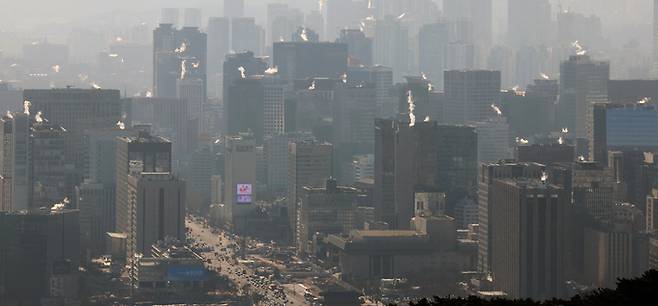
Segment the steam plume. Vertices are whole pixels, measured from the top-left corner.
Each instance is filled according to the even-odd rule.
[[[415,112],[414,114],[415,108],[415,102],[412,91],[410,89],[407,93],[407,101],[409,109],[409,121],[410,119],[409,126],[411,127],[415,126],[416,121]]]
[[[29,100],[25,100],[23,104],[24,114],[29,115],[30,115],[30,111],[31,103]]]

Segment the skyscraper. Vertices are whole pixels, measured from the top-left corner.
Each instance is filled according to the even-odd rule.
[[[626,151],[624,150],[651,151],[658,150],[658,109],[655,104],[647,101],[643,101],[640,103],[615,104],[601,103],[596,103],[591,105],[592,110],[588,113],[588,123],[587,128],[589,144],[590,160],[599,162],[607,166],[608,150]]]
[[[450,41],[450,34],[448,24],[444,23],[434,23],[422,26],[419,33],[418,44],[418,64],[419,72],[424,73],[428,79],[432,80],[436,84],[441,87],[444,85],[444,72],[447,68],[448,53],[448,45]]]
[[[508,6],[508,27],[507,40],[512,46],[516,48],[528,46],[537,46],[547,43],[550,36],[551,28],[551,6],[548,0],[510,0]]]
[[[228,89],[228,99],[226,103],[227,122],[228,128],[227,132],[233,134],[250,131],[253,135],[257,144],[262,144],[265,137],[276,135],[284,132],[284,107],[286,84],[281,81],[276,75],[260,75],[237,79],[233,83]]]
[[[490,226],[493,231],[492,240],[492,257],[491,268],[495,286],[507,293],[510,297],[544,299],[558,297],[563,294],[565,261],[564,243],[566,235],[565,226],[567,222],[569,199],[563,188],[535,179],[518,179],[494,179],[490,195],[492,207]]]
[[[208,22],[207,33],[208,41],[207,39],[208,47],[208,74],[211,75],[221,73],[224,60],[230,49],[230,23],[229,18],[221,17],[211,17]]]
[[[172,24],[161,24],[153,32],[153,87],[155,96],[165,98],[176,98],[176,81],[179,79],[198,79],[202,80],[203,86],[204,100],[206,96],[207,78],[207,35],[195,27],[184,27],[180,29],[175,28]]]
[[[228,93],[228,89],[235,81],[249,76],[258,75],[263,75],[268,68],[268,65],[264,58],[254,56],[254,52],[250,51],[246,51],[231,54],[227,54],[223,63],[222,86],[223,101],[225,102],[229,100]]]
[[[317,187],[322,186],[327,179],[331,177],[332,169],[332,160],[333,146],[328,143],[323,143],[312,141],[300,141],[289,144],[288,181],[288,212],[290,236],[291,241],[296,241],[296,227],[298,207],[298,198],[303,187]]]
[[[395,224],[395,190],[394,186],[395,180],[395,134],[397,124],[395,120],[389,119],[375,119],[375,162],[374,166],[375,182],[373,198],[375,206],[375,220],[385,222],[391,226]]]
[[[31,113],[36,114],[39,110],[51,124],[63,127],[66,131],[66,149],[67,163],[75,165],[75,177],[68,188],[69,192],[73,190],[73,185],[82,181],[85,156],[84,157],[83,134],[86,129],[102,128],[111,129],[116,127],[118,122],[124,120],[122,114],[122,103],[119,90],[83,89],[67,88],[65,89],[31,90],[24,90],[24,100],[31,101]]]
[[[502,114],[487,120],[474,123],[478,137],[478,162],[495,162],[500,160],[504,160],[512,158],[511,139],[509,125],[506,118]]]
[[[384,218],[392,218],[392,228],[401,229],[409,229],[409,219],[414,215],[414,195],[419,192],[441,192],[447,194],[449,214],[457,202],[470,195],[475,188],[477,177],[477,136],[473,127],[440,125],[436,122],[418,122],[412,126],[407,122],[393,122],[392,131],[388,130],[388,124],[384,121],[378,121],[378,127],[383,130],[378,131],[375,158],[375,189],[392,187],[392,194],[385,194],[381,191],[375,191],[375,198],[379,200],[381,195],[387,203],[387,196],[393,196],[394,201],[393,208],[383,202],[376,216]],[[378,154],[383,154],[383,158],[393,158],[383,165]],[[394,182],[387,181],[386,178],[392,178]],[[383,137],[394,137],[387,140]]]
[[[368,38],[362,30],[358,29],[342,29],[337,42],[347,44],[348,50],[349,62],[350,66],[359,65],[372,66],[373,43],[372,39]]]
[[[278,68],[279,74],[283,80],[291,81],[312,78],[330,78],[337,79],[347,73],[348,51],[347,44],[323,42],[319,43],[300,41],[302,42],[275,42],[273,48],[273,65]]]
[[[32,201],[31,153],[30,135],[31,119],[28,114],[20,113],[11,114],[3,116],[2,133],[2,187],[3,191],[2,198],[2,211],[18,211],[30,209]]]
[[[493,39],[492,24],[493,26],[492,0],[444,0],[443,5],[443,14],[452,21],[466,22],[470,23],[474,34],[477,34],[477,41],[473,41],[478,45],[486,48],[491,45]]]
[[[445,116],[447,123],[456,124],[465,124],[471,122],[483,121],[496,115],[491,109],[491,104],[497,104],[500,98],[501,76],[499,71],[483,71],[446,71],[444,77],[445,83],[444,87],[446,103],[445,110]]]
[[[593,60],[587,55],[577,55],[569,57],[569,60],[562,63],[560,69],[560,93],[558,109],[558,122],[559,126],[566,127],[574,134],[576,138],[587,138],[587,133],[586,129],[587,121],[587,114],[593,102],[607,102],[607,85],[609,78],[610,70],[608,62],[597,61]]]
[[[136,254],[148,254],[152,245],[167,238],[172,238],[181,241],[185,241],[185,214],[186,210],[185,199],[185,183],[174,176],[169,172],[142,172],[142,165],[136,165],[141,162],[131,161],[131,167],[137,166],[137,170],[128,174],[128,210],[129,216],[127,229],[118,229],[128,234],[127,249],[127,258],[134,260]]]
[[[492,195],[494,183],[497,179],[508,178],[528,178],[533,179],[540,178],[543,170],[543,165],[532,163],[521,163],[505,162],[501,162],[490,164],[482,164],[480,170],[477,195],[478,201],[478,217],[479,221],[478,244],[478,270],[485,273],[491,271],[492,259],[493,254],[492,251],[496,246],[492,241],[493,237],[498,234],[493,232],[492,223],[493,211],[497,209],[494,205],[494,200]]]
[[[245,133],[225,137],[224,184],[224,212],[223,216],[225,225],[239,232],[247,230],[247,217],[255,210],[256,194],[256,152],[255,141],[252,135]]]
[[[255,19],[250,17],[231,18],[231,49],[240,52],[250,51],[257,55],[263,55],[263,49],[265,36],[263,28],[255,23]]]
[[[387,66],[392,68],[395,82],[400,81],[402,77],[409,72],[409,37],[408,28],[404,25],[399,20],[392,16],[387,16],[384,18],[376,21],[375,28],[375,33],[373,41],[374,54],[373,55],[373,63],[379,65]]]
[[[139,132],[138,136],[125,136],[117,138],[116,161],[116,231],[128,234],[130,234],[132,227],[131,221],[134,212],[129,191],[130,190],[129,179],[132,173],[136,173],[138,177],[142,172],[151,173],[171,173],[172,166],[171,153],[172,143],[161,137],[152,135],[147,132]]]
[[[374,126],[374,119],[376,118],[377,110],[375,89],[373,84],[359,85],[354,85],[345,84],[339,86],[335,94],[336,96],[334,105],[333,120],[333,134],[334,144],[357,144],[372,147],[374,144],[374,136],[373,132]]]

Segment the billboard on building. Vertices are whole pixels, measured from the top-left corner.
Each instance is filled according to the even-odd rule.
[[[252,184],[237,184],[236,201],[239,204],[248,204],[252,203],[253,199],[253,188]]]

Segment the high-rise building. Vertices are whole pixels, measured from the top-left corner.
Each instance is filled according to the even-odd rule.
[[[180,12],[178,8],[163,8],[161,11],[160,23],[163,24],[170,24],[174,26],[177,26],[179,22],[179,18]]]
[[[280,41],[284,41],[288,40],[290,35],[298,28],[302,28],[309,32],[320,30],[315,28],[308,28],[304,23],[304,17],[302,12],[296,9],[292,9],[286,3],[270,3],[267,7],[268,37],[266,43],[269,47],[273,42]]]
[[[418,35],[418,68],[419,72],[424,73],[427,78],[431,80],[441,89],[444,84],[444,72],[448,66],[448,45],[450,41],[450,35],[448,23],[433,23],[422,26]]]
[[[375,220],[391,225],[395,224],[395,137],[397,122],[391,119],[375,119],[375,154],[374,167],[375,183],[373,196],[375,208]]]
[[[273,48],[273,65],[278,68],[279,74],[283,80],[290,81],[313,78],[328,78],[337,79],[347,73],[348,53],[348,45],[341,43],[333,43],[325,42],[317,43],[300,41],[302,42],[275,42]]]
[[[604,165],[594,162],[577,161],[573,166],[571,183],[574,207],[585,213],[589,216],[596,219],[608,218],[613,211],[615,203],[615,193],[619,183],[615,178],[611,170]]]
[[[108,185],[88,180],[75,187],[74,201],[80,212],[80,241],[82,253],[85,261],[105,253],[106,236],[108,232],[114,232],[116,222],[115,217],[115,198],[116,196],[115,183]]]
[[[117,229],[127,233],[128,238],[127,245],[127,258],[132,259],[138,254],[148,254],[152,245],[167,238],[171,238],[180,241],[185,241],[185,216],[186,208],[185,183],[174,176],[169,172],[143,172],[143,166],[140,161],[131,161],[131,167],[136,166],[128,176],[128,220],[126,229]]]
[[[375,32],[373,42],[373,64],[386,66],[392,68],[395,82],[401,81],[402,77],[409,73],[409,35],[408,28],[404,25],[399,20],[392,16],[387,16],[383,19],[377,20],[375,26]]]
[[[520,162],[534,162],[547,165],[558,163],[569,163],[576,160],[575,152],[575,148],[573,145],[554,143],[549,144],[517,145],[515,152],[515,158]]]
[[[30,139],[31,152],[30,156],[31,180],[31,202],[29,206],[31,210],[37,209],[41,207],[49,207],[65,198],[74,195],[67,188],[67,182],[73,173],[73,165],[67,163],[65,138],[67,131],[61,127],[42,122],[37,122],[32,125]]]
[[[608,62],[597,61],[593,60],[587,55],[578,55],[569,57],[569,60],[562,63],[560,69],[560,92],[558,108],[558,122],[559,126],[566,127],[574,134],[576,138],[587,138],[587,113],[590,109],[592,103],[601,102],[607,102],[607,85],[609,78],[610,70]]]
[[[129,191],[131,173],[171,173],[172,165],[171,155],[172,149],[172,143],[161,137],[152,135],[147,132],[139,132],[138,136],[125,136],[117,138],[116,161],[116,231],[130,235],[132,218],[134,212]]]
[[[564,243],[566,235],[565,227],[569,210],[569,198],[563,188],[535,179],[494,179],[489,197],[491,201],[491,217],[489,225],[493,232],[491,236],[492,247],[491,270],[495,286],[514,298],[523,298],[546,299],[563,295],[565,261]]]
[[[324,41],[326,36],[325,31],[325,19],[322,13],[318,10],[312,10],[306,14],[305,13],[304,20],[304,26],[308,28],[313,29]]]
[[[234,80],[232,85],[228,86],[228,99],[226,102],[227,123],[228,127],[227,132],[233,134],[250,131],[252,132],[256,140],[257,144],[262,144],[265,138],[283,133],[285,129],[284,116],[285,93],[287,87],[286,83],[282,81],[275,75],[259,75]]]
[[[80,264],[80,248],[79,215],[77,210],[59,207],[53,209],[49,208],[28,213],[24,212],[0,213],[0,224],[3,234],[0,238],[0,261],[2,265],[0,272],[0,286],[5,290],[0,294],[3,304],[14,304],[39,305],[42,298],[51,297],[53,286],[50,280],[53,275],[58,273],[59,264],[65,263],[69,265],[73,271],[77,271]]]
[[[359,11],[357,9],[357,5],[363,5],[363,3],[359,3],[355,1],[347,0],[330,0],[326,1],[323,1],[324,5],[324,15],[326,18],[326,41],[333,41],[338,37],[341,30],[349,27],[356,26],[358,19],[357,15]]]
[[[237,80],[251,76],[258,75],[263,75],[268,68],[268,65],[264,58],[259,57],[255,57],[253,51],[246,51],[246,52],[227,54],[223,63],[222,84],[222,94],[225,105],[229,99],[228,94],[228,88]]]
[[[189,27],[200,28],[202,24],[202,17],[201,10],[197,8],[185,8],[184,11],[184,15],[183,26],[185,27]]]
[[[475,189],[477,178],[477,136],[473,127],[460,126],[440,125],[436,122],[418,122],[412,126],[405,122],[398,122],[395,127],[393,150],[394,166],[394,212],[382,212],[381,216],[394,214],[394,222],[391,226],[398,229],[407,229],[414,210],[414,195],[419,192],[440,192],[446,194],[448,201],[447,210],[448,214],[452,213],[455,204],[472,193]],[[374,180],[384,179],[376,176]]]
[[[313,187],[305,186],[301,188],[299,196],[299,207],[296,227],[297,247],[300,252],[313,254],[313,240],[331,234],[346,234],[357,227],[355,215],[358,204],[358,197],[363,196],[359,190],[350,187],[338,186],[336,181],[332,179],[328,179],[323,187]]]
[[[208,74],[211,76],[215,74],[221,74],[222,70],[223,62],[230,49],[230,22],[229,18],[223,17],[211,17],[208,22],[207,33],[208,59]]]
[[[551,6],[548,0],[510,0],[508,6],[508,27],[507,40],[512,46],[516,48],[528,46],[536,46],[548,43],[552,27],[551,22]]]
[[[239,232],[245,231],[247,224],[247,217],[255,210],[256,194],[256,165],[257,161],[255,141],[252,134],[242,133],[237,135],[225,136],[224,183],[224,223],[229,227]]]
[[[2,211],[15,211],[28,210],[31,204],[32,190],[31,154],[30,135],[31,119],[29,115],[22,113],[16,113],[3,116],[2,135],[2,168],[3,172],[2,185],[3,192],[2,199]]]
[[[333,115],[333,138],[334,144],[357,144],[372,147],[374,144],[374,136],[373,132],[374,126],[374,120],[377,114],[376,95],[374,85],[370,84],[362,85],[355,85],[343,84],[343,86],[339,86],[336,92]]]
[[[652,189],[650,194],[646,198],[646,208],[645,213],[646,219],[645,223],[646,229],[645,227],[646,232],[650,233],[654,233],[658,231],[658,189]]]
[[[499,161],[501,162],[490,164],[482,164],[480,170],[477,194],[479,227],[478,228],[478,270],[485,273],[491,271],[492,259],[493,254],[492,250],[497,246],[492,243],[494,236],[499,235],[494,233],[492,227],[492,213],[497,209],[494,205],[494,200],[492,195],[495,181],[499,179],[509,179],[521,178],[536,179],[541,177],[543,169],[543,165],[534,163],[520,163]]]
[[[288,151],[288,147],[289,143],[292,143],[308,141],[313,141],[314,139],[313,135],[308,132],[289,132],[287,133],[279,134],[268,137],[266,137],[264,144],[264,151],[267,167],[267,183],[268,191],[273,192],[287,192],[288,188],[288,164],[289,160]]]
[[[375,91],[375,97],[377,109],[377,118],[384,118],[395,117],[398,112],[398,105],[397,96],[391,94],[393,85],[393,72],[391,68],[377,65],[373,67],[348,67],[347,80],[349,84],[354,84],[358,85],[362,83],[370,83],[374,85]]]
[[[501,76],[499,71],[451,71],[446,71],[444,76],[445,86],[444,84],[446,104],[444,117],[449,124],[465,124],[471,122],[475,122],[484,121],[491,117],[495,116],[491,109],[491,104],[497,104],[500,98]]]
[[[633,103],[648,98],[654,101],[658,99],[658,80],[636,79],[629,80],[623,79],[625,80],[608,80],[608,101],[615,104],[622,104]]]
[[[611,288],[615,286],[620,278],[626,278],[637,277],[646,271],[648,262],[647,237],[639,232],[645,228],[640,227],[644,221],[642,217],[642,212],[633,205],[626,203],[618,203],[609,208],[611,214],[603,221],[586,227],[584,237],[584,268],[584,275],[585,281],[593,286]]]
[[[373,62],[372,58],[373,50],[373,43],[372,39],[367,37],[363,31],[359,29],[342,29],[337,42],[347,44],[348,48],[348,55],[349,57],[348,62],[350,66],[364,65],[365,66],[371,66]]]
[[[173,24],[161,24],[153,32],[153,87],[155,96],[165,98],[176,98],[177,79],[198,79],[202,80],[203,86],[204,100],[206,96],[207,78],[207,35],[195,27],[184,27],[178,30]]]
[[[31,90],[24,90],[24,99],[31,102],[31,113],[36,114],[39,110],[51,124],[63,127],[66,131],[66,149],[67,163],[75,165],[75,178],[68,188],[69,192],[73,190],[73,185],[82,181],[85,157],[84,155],[83,134],[85,130],[103,128],[114,129],[119,121],[123,121],[122,114],[122,103],[119,90],[83,89],[67,88],[65,89]]]
[[[468,28],[467,32],[471,32],[465,35],[458,30],[457,31],[455,39],[461,41],[475,44],[480,49],[488,48],[492,44],[493,38],[493,2],[490,0],[443,0],[443,15],[451,22],[457,24],[461,24],[464,29]]]
[[[296,242],[298,238],[295,232],[298,213],[299,196],[303,187],[321,187],[332,174],[332,160],[333,146],[328,143],[323,143],[312,141],[297,141],[299,142],[289,143],[288,180],[288,207],[287,211],[289,220],[290,239]]]
[[[182,78],[176,81],[176,98],[180,100],[183,104],[187,106],[186,115],[187,113],[187,123],[190,124],[189,130],[194,132],[189,139],[181,139],[183,140],[187,140],[187,146],[189,150],[193,150],[196,146],[195,141],[205,131],[205,127],[203,125],[203,108],[206,103],[203,80],[199,79],[186,78]]]
[[[658,109],[655,103],[646,103],[649,101],[643,101],[624,104],[596,103],[591,105],[592,110],[589,111],[587,128],[589,145],[590,160],[599,162],[603,164],[607,164],[608,150],[614,150],[623,151],[627,150],[646,151],[646,152],[658,150]]]
[[[238,18],[232,18],[231,23],[231,49],[240,52],[250,51],[258,55],[263,55],[264,40],[265,36],[263,28],[255,23],[255,19],[250,17],[242,17]]]
[[[511,141],[509,124],[507,123],[507,119],[501,115],[499,115],[484,121],[474,123],[478,138],[478,162],[495,162],[501,160],[506,160],[512,158],[512,151],[510,143]]]

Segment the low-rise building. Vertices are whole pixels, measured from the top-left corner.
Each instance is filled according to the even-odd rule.
[[[207,276],[203,260],[201,256],[182,244],[162,242],[151,246],[151,255],[148,257],[141,257],[133,263],[130,275],[130,279],[133,286],[138,289],[148,291],[163,291],[167,292],[171,291],[175,292],[202,289]]]

